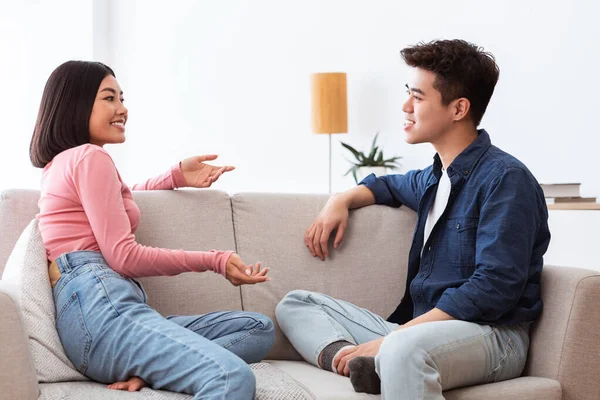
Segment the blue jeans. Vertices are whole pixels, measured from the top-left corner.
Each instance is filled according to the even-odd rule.
[[[356,345],[386,336],[375,359],[376,371],[381,379],[382,399],[409,400],[443,400],[442,391],[459,387],[506,380],[520,376],[526,361],[529,344],[529,322],[513,326],[488,326],[457,320],[425,323],[393,332],[398,326],[367,310],[323,294],[294,289],[276,307],[276,316],[281,329],[305,360],[317,366],[320,353],[329,344],[343,339]]]
[[[247,363],[258,362],[265,357],[274,342],[274,329],[272,321],[262,314],[236,311],[211,313],[197,316],[173,316],[165,318],[146,304],[146,293],[136,280],[125,278],[110,268],[100,253],[91,251],[78,251],[62,255],[56,260],[62,275],[53,290],[57,313],[57,330],[67,356],[79,371],[95,381],[106,383],[125,380],[132,376],[140,376],[151,388],[190,394],[196,399],[252,399],[255,391],[255,378]]]

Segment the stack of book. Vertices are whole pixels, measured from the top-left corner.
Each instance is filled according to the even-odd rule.
[[[544,192],[547,203],[551,209],[599,209],[600,205],[598,205],[596,197],[581,197],[580,191],[581,183],[554,183],[552,184],[540,184]]]

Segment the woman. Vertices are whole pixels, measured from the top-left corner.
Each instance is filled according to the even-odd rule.
[[[50,263],[49,269],[57,312],[57,330],[68,357],[79,371],[93,380],[106,383],[115,382],[109,388],[136,391],[147,382],[152,388],[192,394],[195,399],[251,399],[255,390],[254,376],[247,364],[261,360],[269,351],[274,339],[273,322],[265,315],[249,312],[217,312],[196,316],[175,316],[164,318],[146,304],[146,294],[135,278],[211,270],[222,275],[236,286],[268,281],[267,268],[261,269],[260,263],[248,266],[232,251],[185,251],[146,247],[136,243],[134,233],[140,221],[140,212],[133,200],[130,189],[123,183],[104,145],[124,142],[128,112],[123,103],[123,94],[113,72],[108,66],[97,62],[69,61],[58,67],[51,75],[45,87],[30,147],[30,157],[34,166],[43,168],[40,208],[37,218]],[[202,162],[216,159],[216,155],[189,158],[174,166],[167,173],[131,188],[135,190],[163,190],[186,186],[199,188],[208,187],[224,173],[234,167],[213,167]]]

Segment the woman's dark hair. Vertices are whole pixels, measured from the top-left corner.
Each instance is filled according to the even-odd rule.
[[[426,43],[421,43],[401,50],[401,56],[409,66],[423,69],[435,73],[436,77],[433,87],[441,93],[443,105],[447,105],[453,100],[463,97],[470,101],[470,116],[476,127],[479,125],[491,98],[499,76],[499,69],[492,54],[473,44],[462,40],[439,40]]]
[[[45,86],[30,146],[30,160],[35,167],[43,168],[58,154],[65,150],[90,142],[89,121],[98,89],[103,79],[108,75],[116,76],[111,68],[100,62],[74,61],[68,61],[56,68],[50,76]]]

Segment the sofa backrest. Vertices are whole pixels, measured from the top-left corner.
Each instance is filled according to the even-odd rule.
[[[8,259],[19,237],[25,228],[39,211],[38,202],[40,195],[39,190],[11,189],[0,192],[0,278]]]
[[[179,191],[133,191],[134,198],[141,211],[141,222],[136,234],[136,240],[143,245],[176,249],[203,251],[212,249],[235,250],[230,197],[226,192],[210,190],[195,191],[181,190]],[[155,277],[139,279],[148,293],[148,303],[164,315],[204,313],[217,310],[242,310],[240,289],[231,285],[222,277],[211,272],[201,273],[186,273],[173,277]],[[9,256],[21,232],[39,211],[37,204],[39,197],[39,191],[29,190],[11,190],[2,192],[0,199],[0,275]]]

